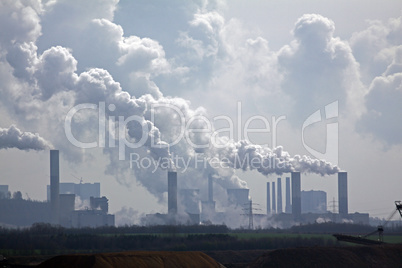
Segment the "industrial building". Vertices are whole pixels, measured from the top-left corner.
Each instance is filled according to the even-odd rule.
[[[228,200],[231,205],[232,203],[235,207],[239,207],[242,208],[248,204],[249,200],[249,189],[241,188],[239,189],[227,189]]]
[[[0,185],[0,199],[6,198],[10,195],[9,192],[9,186],[7,185]]]
[[[79,197],[81,201],[89,201],[91,196],[92,197],[100,197],[100,183],[97,182],[93,183],[70,183],[63,182],[59,183],[59,194],[74,194],[78,197]],[[50,201],[50,185],[47,185],[47,200]]]
[[[301,191],[301,209],[302,213],[326,213],[327,211],[327,193],[323,191],[317,191],[311,190],[309,191]]]
[[[301,176],[300,172],[292,172],[290,178],[286,176],[285,205],[285,213],[280,213],[278,206],[282,199],[279,195],[281,192],[281,181],[278,177],[277,184],[276,195],[278,196],[276,208],[278,212],[276,215],[272,215],[271,210],[273,211],[275,207],[274,203],[275,199],[275,182],[272,182],[272,190],[270,193],[270,182],[267,182],[267,215],[271,221],[281,222],[282,226],[286,227],[290,227],[290,223],[295,221],[307,223],[316,221],[318,219],[338,222],[351,221],[362,224],[369,224],[369,214],[365,213],[348,213],[347,172],[338,172],[338,189],[339,213],[335,214],[327,211],[327,194],[323,191],[301,191]],[[272,201],[272,206],[270,205]]]
[[[4,187],[0,187],[1,192],[3,190],[7,192],[8,197],[4,198],[0,198],[0,223],[7,224],[13,226],[28,226],[38,222],[49,223],[66,227],[94,227],[106,225],[114,225],[114,215],[108,214],[108,199],[105,197],[100,197],[100,183],[88,184],[76,184],[72,183],[60,184],[59,150],[50,150],[50,184],[47,188],[48,192],[48,201],[43,202],[39,201],[25,200],[21,198],[10,198],[8,192],[8,186]],[[76,195],[88,200],[91,206],[83,210],[75,210]]]
[[[179,192],[180,203],[183,205],[183,209],[186,214],[188,214],[191,223],[196,224],[200,223],[201,205],[200,194],[200,190],[198,189],[180,189]]]
[[[212,217],[213,217],[216,211],[215,210],[215,206],[216,204],[213,197],[213,178],[211,174],[209,174],[208,179],[208,200],[204,201],[201,202],[201,218],[204,222],[204,220],[208,220]]]

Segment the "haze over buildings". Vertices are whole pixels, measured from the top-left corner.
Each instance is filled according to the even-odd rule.
[[[46,186],[61,173],[60,187],[48,188],[54,218],[61,199],[71,205],[71,194],[80,195],[77,189],[65,191],[66,183],[77,182],[70,174],[77,174],[85,179],[82,185],[100,183],[102,192],[110,201],[109,214],[131,211],[130,220],[137,223],[147,214],[179,213],[182,188],[195,191],[182,195],[201,200],[201,210],[219,213],[229,209],[229,199],[239,206],[250,199],[262,206],[262,211],[303,214],[301,191],[325,191],[329,200],[338,199],[340,213],[346,215],[359,211],[385,218],[389,212],[378,209],[393,206],[393,201],[400,199],[401,149],[401,61],[402,3],[395,1],[290,2],[190,1],[169,1],[157,4],[146,1],[114,1],[90,2],[86,5],[73,1],[1,1],[0,3],[0,50],[0,157],[1,183],[12,193],[20,191],[24,199],[47,200]],[[49,149],[59,150],[60,166],[49,169]],[[167,179],[167,169],[177,170],[177,182],[170,185]],[[338,172],[345,170],[350,174],[346,185],[343,179],[337,180]],[[285,180],[293,172],[300,172],[301,182],[297,178]],[[224,167],[205,162],[216,157]],[[266,201],[268,181],[270,185],[271,199]],[[169,187],[177,188],[177,192],[169,197]],[[213,183],[213,198],[207,193]],[[161,167],[165,159],[171,166]],[[219,146],[212,146],[211,137]],[[96,198],[102,198],[96,193],[90,193]],[[362,192],[361,185],[368,185]]]

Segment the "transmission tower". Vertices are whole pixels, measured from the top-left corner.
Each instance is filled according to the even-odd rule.
[[[244,204],[243,212],[244,210],[245,212],[245,214],[240,214],[248,216],[249,222],[249,228],[250,230],[254,229],[253,222],[253,211],[258,210],[262,210],[258,208],[254,208],[253,205],[258,205],[260,204],[253,203],[251,199],[249,199],[251,200],[247,202],[249,203]]]

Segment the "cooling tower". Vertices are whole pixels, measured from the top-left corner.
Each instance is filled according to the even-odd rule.
[[[292,194],[292,213],[295,218],[300,217],[301,213],[301,179],[300,172],[292,172],[291,174]]]
[[[272,213],[275,214],[276,212],[276,198],[275,189],[276,191],[275,186],[275,182],[272,182]]]
[[[339,214],[346,216],[348,213],[348,203],[347,184],[347,172],[339,172],[338,175],[338,194],[339,210]]]
[[[169,171],[168,174],[168,214],[177,214],[177,172]]]
[[[285,208],[285,212],[290,214],[292,212],[291,201],[290,203],[291,198],[290,189],[290,178],[288,177],[286,177],[286,195],[285,197],[286,201]]]
[[[57,150],[50,150],[50,196],[51,210],[51,214],[52,224],[58,224],[59,222],[59,151]]]
[[[271,199],[270,194],[270,182],[267,182],[267,189],[266,191],[267,195],[266,199],[267,198],[266,202],[267,202],[266,206],[267,205],[266,209],[267,207],[267,215],[271,214],[271,206],[270,197]]]
[[[180,201],[184,208],[184,212],[192,214],[200,214],[200,202],[201,204],[199,189],[180,189],[179,191]]]
[[[278,214],[283,212],[282,205],[282,189],[281,178],[278,178],[277,181],[277,212]]]
[[[229,202],[237,206],[243,207],[248,204],[249,198],[249,189],[227,189],[227,191]]]

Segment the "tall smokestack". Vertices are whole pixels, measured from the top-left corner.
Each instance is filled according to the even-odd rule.
[[[177,172],[169,171],[168,174],[168,214],[177,214]]]
[[[59,222],[59,151],[57,150],[50,150],[50,195],[51,211],[51,215],[52,223],[54,224],[58,224]]]
[[[338,194],[339,210],[339,214],[344,216],[348,215],[348,203],[347,184],[347,172],[339,172],[338,175]]]
[[[290,213],[292,212],[291,201],[290,203],[291,198],[290,189],[290,178],[288,177],[286,177],[286,195],[285,199],[286,199],[285,211],[286,213]]]
[[[266,189],[267,197],[267,215],[271,214],[271,204],[270,197],[271,199],[270,194],[270,182],[267,182],[267,191]]]
[[[300,217],[301,215],[301,181],[300,172],[293,172],[291,173],[292,193],[292,213],[295,218]]]
[[[276,212],[276,202],[275,187],[275,182],[272,182],[272,213],[275,214]]]
[[[208,179],[208,200],[211,204],[213,201],[213,179],[211,174],[209,174]]]
[[[282,193],[281,182],[281,178],[278,178],[277,181],[277,212],[278,214],[283,212],[282,209]]]

